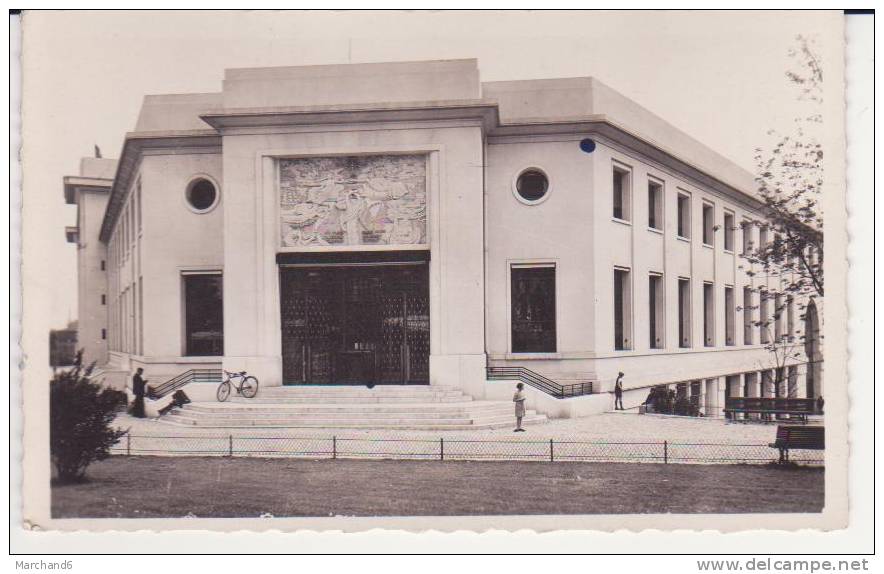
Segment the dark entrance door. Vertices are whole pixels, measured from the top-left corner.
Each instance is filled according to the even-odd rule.
[[[283,377],[284,384],[429,384],[429,303],[428,264],[420,264],[282,267],[280,271]]]

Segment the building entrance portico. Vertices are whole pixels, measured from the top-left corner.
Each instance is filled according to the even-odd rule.
[[[280,268],[280,299],[283,384],[429,384],[430,331],[428,265],[424,262],[402,262],[398,263],[358,263],[323,265],[284,266]]]

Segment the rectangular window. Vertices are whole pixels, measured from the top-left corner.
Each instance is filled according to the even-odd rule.
[[[100,269],[101,271],[105,271],[106,269],[106,264],[105,260],[101,260],[100,263]]]
[[[101,331],[101,338],[102,340],[106,340],[107,336],[107,332],[105,328],[102,328]]]
[[[143,309],[143,277],[139,277],[138,282],[138,308],[139,324],[137,348],[138,348],[138,354],[142,355],[144,354],[143,343],[143,339],[144,327],[143,322],[144,318]]]
[[[752,223],[748,221],[744,221],[741,223],[742,235],[742,255],[746,256],[751,254],[753,247],[753,241],[752,237],[753,229]]]
[[[751,287],[743,287],[743,302],[744,336],[744,345],[752,345],[754,340],[753,333],[753,292]]]
[[[760,343],[765,344],[770,342],[769,308],[769,296],[766,290],[760,289],[759,292],[759,325]]]
[[[714,331],[715,327],[714,316],[714,286],[712,283],[704,282],[703,287],[703,296],[704,314],[703,318],[704,324],[704,346],[711,347],[715,345],[715,340]]]
[[[691,304],[690,279],[680,278],[678,281],[678,302],[679,320],[678,324],[679,336],[679,345],[682,349],[691,347]]]
[[[223,319],[222,274],[183,274],[184,306],[185,356],[223,356]]]
[[[665,314],[665,303],[664,296],[663,275],[653,273],[649,275],[649,347],[652,349],[659,349],[664,348]]]
[[[765,248],[768,244],[769,238],[769,231],[767,225],[760,227],[759,232],[759,248],[761,249]]]
[[[657,182],[649,180],[648,185],[648,227],[652,229],[663,230],[663,185]]]
[[[703,239],[703,244],[710,246],[714,246],[714,207],[712,204],[704,202],[702,206]]]
[[[784,322],[783,317],[785,310],[783,304],[783,298],[782,294],[778,293],[774,297],[774,322],[775,326],[774,335],[774,341],[778,343],[783,341],[783,326]]]
[[[679,237],[690,239],[690,223],[691,219],[690,214],[690,196],[679,192],[677,200],[677,233]]]
[[[613,217],[621,220],[630,221],[630,194],[631,188],[630,173],[627,169],[615,166],[613,169]]]
[[[628,350],[632,348],[631,337],[631,292],[630,285],[631,283],[629,270],[621,268],[614,268],[614,348],[617,350]]]
[[[790,295],[787,299],[786,309],[787,317],[786,330],[787,328],[786,339],[789,342],[794,342],[795,328],[794,299]]]
[[[137,183],[136,192],[136,203],[137,225],[137,230],[140,235],[142,228],[142,210],[141,193],[142,189],[141,180],[139,179]]]
[[[731,346],[735,345],[735,309],[734,290],[732,286],[725,286],[725,342],[726,346]]]
[[[735,219],[733,213],[726,211],[724,213],[724,250],[726,251],[733,252],[734,248]]]
[[[106,305],[106,296],[105,294],[101,294],[100,297],[101,305]]]
[[[555,276],[556,270],[554,266],[534,267],[515,267],[511,267],[511,332],[513,353],[556,352],[556,285]]]

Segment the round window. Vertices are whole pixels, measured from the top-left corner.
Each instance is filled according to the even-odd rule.
[[[516,191],[519,197],[525,201],[530,203],[534,203],[539,201],[545,197],[549,189],[549,182],[545,173],[538,169],[534,168],[529,168],[520,173],[516,181]]]
[[[200,178],[193,181],[188,187],[186,195],[189,205],[196,211],[202,212],[207,211],[213,207],[216,203],[218,198],[218,193],[216,187],[210,180]]]

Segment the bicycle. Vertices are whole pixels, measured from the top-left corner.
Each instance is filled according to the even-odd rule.
[[[235,388],[238,394],[248,398],[252,398],[256,396],[259,384],[258,380],[253,376],[248,376],[246,371],[236,373],[223,370],[224,377],[216,392],[216,397],[219,402],[225,402],[229,397],[233,388]],[[234,381],[239,380],[238,384]]]

